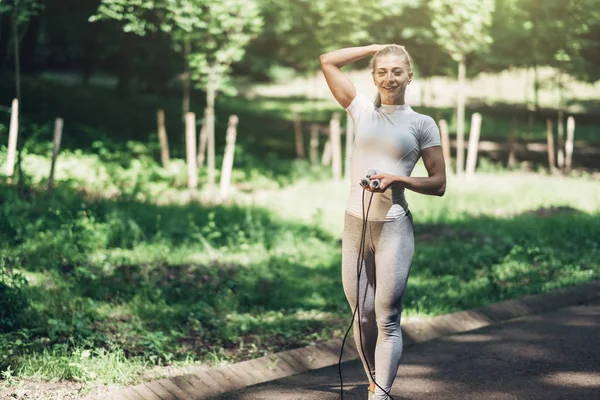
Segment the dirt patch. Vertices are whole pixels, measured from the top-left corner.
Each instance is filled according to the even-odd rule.
[[[30,379],[15,378],[11,380],[11,384],[4,382],[0,383],[0,400],[66,400],[81,399],[88,396],[92,396],[101,394],[121,388],[123,386],[115,385],[94,385],[71,381],[45,381]]]

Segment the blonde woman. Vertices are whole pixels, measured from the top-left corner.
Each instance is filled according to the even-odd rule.
[[[354,121],[356,135],[352,154],[351,187],[346,206],[342,247],[342,278],[345,295],[354,312],[358,301],[360,317],[354,320],[354,338],[370,384],[368,394],[370,400],[387,400],[399,367],[403,346],[400,324],[402,305],[414,251],[413,220],[404,194],[406,189],[425,195],[443,196],[446,185],[445,165],[442,153],[438,127],[431,117],[415,112],[405,101],[405,92],[413,77],[413,67],[410,55],[402,45],[373,45],[340,49],[321,55],[320,59],[322,71],[333,96]],[[378,94],[374,102],[358,91],[340,67],[367,57],[371,57],[372,78]],[[369,179],[378,179],[381,183],[377,191],[368,186],[364,191],[359,182],[370,170],[377,170]],[[428,177],[410,177],[418,158],[422,158],[428,173]],[[363,232],[363,207],[370,199],[373,194],[367,222]],[[363,271],[359,278],[357,270]]]

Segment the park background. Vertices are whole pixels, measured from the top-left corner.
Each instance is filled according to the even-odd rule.
[[[319,54],[341,47],[389,43],[406,45],[416,68],[406,98],[416,111],[430,115],[449,132],[448,185],[444,198],[407,193],[415,220],[416,252],[404,306],[403,321],[428,317],[599,279],[600,275],[600,4],[599,0],[411,0],[0,0],[0,396],[39,398],[72,398],[221,363],[236,362],[343,336],[352,315],[343,294],[340,275],[340,240],[348,181],[343,160],[348,153],[345,142],[352,126],[329,92],[319,71]],[[361,92],[375,95],[366,59],[344,68]],[[469,140],[480,136],[475,172],[463,172]],[[426,176],[421,162],[412,176]]]

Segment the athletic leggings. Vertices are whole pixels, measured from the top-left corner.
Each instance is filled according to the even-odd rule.
[[[378,385],[389,392],[398,370],[403,349],[403,343],[400,322],[403,297],[407,283],[414,251],[413,216],[409,212],[395,221],[367,221],[364,249],[364,259],[360,279],[360,322],[356,314],[353,328],[355,343],[369,381],[372,382],[361,349],[358,322],[361,326],[363,347],[372,373]],[[342,243],[342,276],[344,291],[353,313],[357,303],[357,262],[361,239],[362,219],[346,213]],[[385,393],[376,387],[374,400],[386,400]]]

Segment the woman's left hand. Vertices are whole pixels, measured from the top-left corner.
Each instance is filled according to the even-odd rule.
[[[389,188],[394,185],[395,187],[399,182],[398,177],[394,175],[385,173],[380,173],[370,176],[371,180],[375,179],[379,179],[381,183],[379,189],[373,190],[369,187],[365,188],[369,191],[378,192],[385,192]]]

